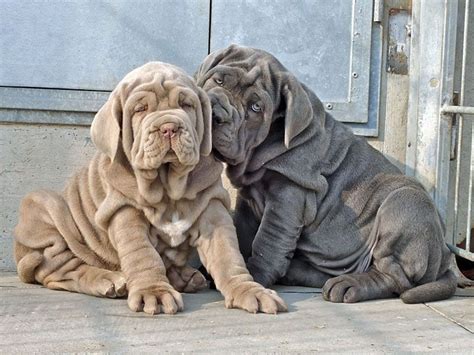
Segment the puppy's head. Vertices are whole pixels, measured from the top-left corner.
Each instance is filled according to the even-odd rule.
[[[274,141],[279,140],[286,149],[291,148],[292,140],[302,132],[312,121],[314,110],[318,110],[317,115],[324,115],[324,108],[317,98],[312,102],[301,84],[274,56],[265,51],[236,45],[232,45],[226,48],[210,54],[204,61],[195,75],[198,85],[208,93],[211,103],[213,114],[213,146],[216,152],[216,156],[232,165],[237,165],[248,159],[252,152],[267,139]]]
[[[108,100],[95,116],[91,128],[91,137],[96,147],[114,161],[118,159],[127,159],[133,168],[144,171],[155,170],[167,163],[184,167],[193,167],[198,163],[200,155],[209,155],[211,150],[211,113],[209,99],[202,89],[198,88],[192,79],[177,67],[162,62],[151,62],[130,72],[125,77],[112,92]]]

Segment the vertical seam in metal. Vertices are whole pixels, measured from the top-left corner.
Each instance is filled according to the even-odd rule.
[[[209,16],[208,33],[208,54],[210,54],[211,48],[211,39],[212,21],[212,0],[209,0]]]
[[[419,62],[420,52],[419,47],[421,44],[420,19],[420,14],[422,10],[421,2],[415,1],[413,4],[411,15],[411,21],[412,35],[410,41],[410,47],[411,53],[409,61],[409,71],[410,75],[409,82],[409,97],[407,115],[407,137],[406,135],[407,144],[405,156],[405,162],[406,166],[405,170],[405,174],[412,176],[416,176],[417,138],[419,109],[419,87],[420,77]]]
[[[469,28],[469,16],[470,4],[470,0],[465,0],[465,11],[464,18],[463,41],[463,51],[462,58],[461,77],[461,81],[460,96],[459,105],[464,107],[465,85],[466,66],[467,56],[467,40]]]
[[[466,0],[465,5],[464,27],[463,40],[463,53],[462,62],[461,77],[460,100],[460,105],[464,107],[465,87],[466,64],[467,60],[467,40],[469,31],[470,9],[470,0]],[[469,173],[468,196],[466,217],[468,218],[468,222],[466,224],[466,251],[470,252],[471,240],[472,237],[471,232],[471,225],[470,223],[472,211],[472,195],[473,181],[472,166],[470,166]],[[472,145],[472,133],[471,135],[471,147]],[[465,118],[462,116],[461,123]],[[471,155],[472,153],[472,147],[471,149]],[[472,155],[471,160],[472,162]],[[471,128],[472,131],[472,125]]]

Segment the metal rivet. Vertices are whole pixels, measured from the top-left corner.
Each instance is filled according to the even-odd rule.
[[[326,107],[328,110],[332,110],[333,106],[331,103],[327,103],[326,106]]]
[[[435,78],[432,78],[430,81],[430,86],[434,88],[438,87],[439,83],[439,80]]]
[[[357,78],[358,77],[358,73],[357,72],[353,72],[352,75],[353,78]]]

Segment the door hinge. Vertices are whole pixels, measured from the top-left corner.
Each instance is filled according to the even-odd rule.
[[[374,1],[373,22],[378,23],[382,23],[384,14],[384,0],[374,0]]]

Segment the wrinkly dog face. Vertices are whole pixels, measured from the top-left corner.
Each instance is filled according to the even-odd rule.
[[[232,45],[227,48],[211,53],[205,60],[195,75],[198,85],[206,91],[211,101],[213,121],[213,145],[217,157],[231,165],[236,165],[248,160],[254,150],[268,138],[271,130],[272,134],[271,139],[279,140],[289,149],[292,140],[308,126],[313,116],[313,109],[308,96],[299,82],[276,58],[262,50]]]
[[[108,100],[95,117],[91,129],[91,137],[98,149],[107,154],[113,161],[124,154],[134,170],[146,171],[155,170],[168,163],[176,167],[192,168],[198,163],[200,155],[209,155],[211,150],[211,115],[209,101],[206,94],[195,84],[193,80],[177,67],[165,63],[150,62],[126,75],[111,94]]]

